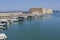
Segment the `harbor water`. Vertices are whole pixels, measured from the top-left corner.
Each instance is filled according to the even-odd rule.
[[[1,30],[0,32],[2,32],[6,34],[7,36],[7,40],[60,40],[60,13],[53,13],[52,15],[48,15],[34,19],[30,20],[27,20],[19,22],[14,22],[10,24],[6,30]]]

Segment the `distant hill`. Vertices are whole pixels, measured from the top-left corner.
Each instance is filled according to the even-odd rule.
[[[60,11],[59,10],[55,10],[52,12],[56,13],[60,13]]]

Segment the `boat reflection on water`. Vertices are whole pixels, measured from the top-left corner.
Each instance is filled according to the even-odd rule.
[[[28,15],[27,20],[34,20],[35,18],[35,16],[29,16]]]
[[[9,28],[6,26],[0,26],[0,30],[7,30]]]
[[[18,24],[22,24],[26,21],[19,21]]]

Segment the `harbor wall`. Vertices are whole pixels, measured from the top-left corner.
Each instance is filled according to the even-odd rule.
[[[0,13],[0,19],[8,19],[15,18],[23,14],[22,12],[13,12],[11,13]]]

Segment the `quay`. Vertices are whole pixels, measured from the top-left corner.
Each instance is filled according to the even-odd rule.
[[[19,12],[0,12],[0,19],[4,19],[2,20],[6,19],[8,22],[8,20],[13,21],[24,20],[29,18],[30,17],[43,16],[41,15],[48,14],[52,14],[53,12],[53,10],[52,9],[44,8],[31,8],[31,10],[30,8],[28,12],[17,11]]]

